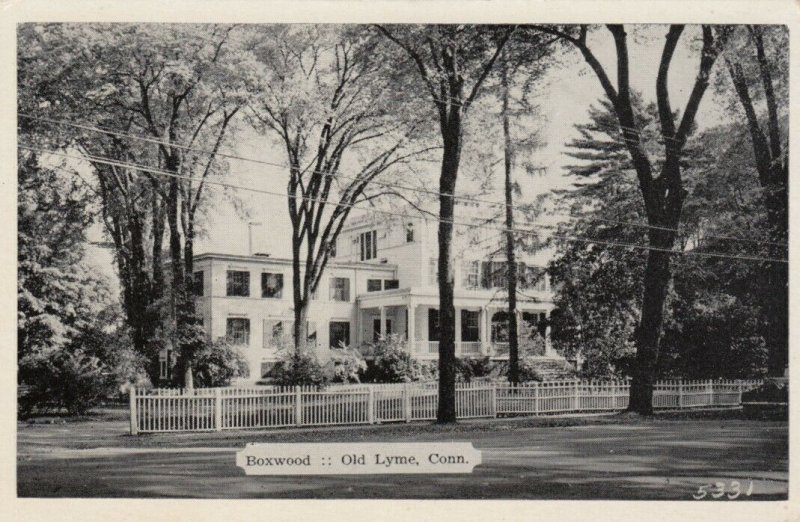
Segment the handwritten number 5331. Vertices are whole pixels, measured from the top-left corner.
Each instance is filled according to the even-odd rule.
[[[738,498],[740,495],[751,496],[753,489],[753,481],[751,480],[746,490],[742,490],[742,484],[738,481],[732,481],[728,484],[721,482],[716,482],[712,484],[703,485],[698,488],[697,492],[691,496],[698,501],[709,496],[715,499],[719,499],[725,496],[731,500]]]

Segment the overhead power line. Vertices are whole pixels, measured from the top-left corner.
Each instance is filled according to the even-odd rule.
[[[756,256],[726,254],[717,252],[684,251],[631,243],[607,241],[598,239],[556,234],[552,233],[550,237],[561,240],[649,251],[659,251],[673,254],[723,258],[762,262],[788,263],[789,260]],[[50,155],[101,164],[185,180],[198,181],[190,176],[183,175],[152,168],[129,164],[107,158],[89,156],[85,157],[72,155],[55,151],[19,144],[19,148]],[[420,218],[425,221],[442,222],[442,219],[433,219],[423,215],[415,215],[372,208],[356,207],[358,202],[352,204],[346,203],[334,203],[340,207],[355,209],[369,213],[408,218]],[[474,229],[483,229],[504,232],[509,232],[538,237],[535,231],[463,222],[453,220],[448,222],[454,226],[462,226]],[[284,193],[248,187],[220,181],[204,180],[207,184],[222,186],[228,188],[281,197],[285,198],[290,197]],[[296,199],[319,203],[327,201],[305,196],[295,195]]]
[[[18,116],[37,121],[41,121],[58,125],[63,125],[99,133],[173,147],[219,157],[286,169],[290,168],[285,164],[242,156],[210,151],[205,149],[179,144],[156,138],[141,136],[114,130],[62,120],[35,116],[18,111]],[[653,230],[659,230],[673,232],[677,234],[689,232],[678,228],[642,223],[629,222],[592,217],[592,220],[607,223]],[[441,197],[442,193],[434,190],[386,182],[373,179],[370,183],[374,185],[420,193]],[[717,239],[727,241],[737,241],[755,244],[769,244],[786,247],[786,244],[772,241],[723,235],[709,235],[703,236],[710,239]],[[470,196],[452,195],[453,199],[470,203],[476,203],[496,207],[511,207],[518,211],[512,204]],[[335,177],[344,179],[357,180],[361,178],[340,173],[336,173]],[[549,216],[571,219],[581,219],[577,216],[554,213]],[[329,176],[333,176],[330,172],[315,170],[308,172]],[[535,226],[557,228],[557,225],[547,225],[538,222]],[[527,219],[527,224],[534,224]]]

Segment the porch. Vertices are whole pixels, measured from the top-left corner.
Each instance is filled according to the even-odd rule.
[[[357,345],[362,347],[362,352],[367,358],[372,355],[369,345],[390,334],[397,335],[408,342],[409,352],[417,359],[437,359],[439,351],[439,324],[438,299],[421,299],[410,294],[403,296],[393,295],[383,299],[374,299],[372,295],[369,300],[379,302],[360,302],[358,310]],[[504,303],[487,303],[474,298],[470,299],[456,299],[455,336],[455,352],[457,357],[490,357],[494,359],[507,359],[509,348],[507,325],[507,310]],[[548,326],[550,307],[541,303],[523,303],[517,312],[519,330],[520,350],[539,357],[559,357],[550,346]],[[398,302],[398,297],[406,298]]]

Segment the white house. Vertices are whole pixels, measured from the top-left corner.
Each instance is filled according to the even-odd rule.
[[[396,334],[412,340],[408,346],[413,356],[422,359],[438,358],[437,222],[420,218],[387,218],[371,215],[351,219],[342,232],[309,309],[307,331],[321,355],[344,344],[361,348],[387,334]],[[195,257],[195,292],[205,328],[210,338],[226,337],[241,348],[249,362],[251,381],[260,378],[277,360],[276,344],[292,335],[293,316],[291,260],[274,258],[262,254],[249,256],[206,253]],[[504,260],[501,231],[481,228],[456,235],[453,247],[456,319],[456,354],[460,357],[480,357],[507,358],[508,345],[505,331],[507,302],[504,287]],[[548,279],[535,257],[519,252],[520,285],[517,305],[519,318],[532,326],[533,335],[547,336],[546,321],[553,306]],[[547,341],[542,358],[557,358]]]

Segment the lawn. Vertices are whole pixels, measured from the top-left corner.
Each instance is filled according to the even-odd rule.
[[[788,424],[783,421],[748,420],[737,411],[717,412],[682,412],[641,419],[624,415],[526,418],[466,421],[454,426],[439,426],[428,423],[329,428],[129,436],[124,416],[110,412],[73,422],[18,424],[17,484],[20,497],[362,498],[545,499],[663,499],[690,500],[699,487],[710,483],[738,481],[745,492],[752,482],[751,494],[739,499],[786,499],[788,491]],[[483,463],[468,475],[389,475],[280,477],[246,476],[234,463],[234,454],[248,442],[294,442],[349,442],[470,441],[483,452]]]

